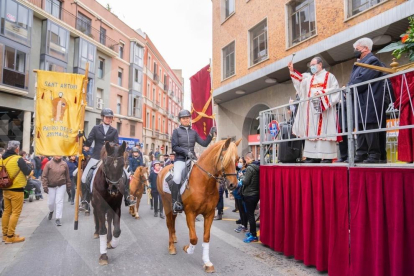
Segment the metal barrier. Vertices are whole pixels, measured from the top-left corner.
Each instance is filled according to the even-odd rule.
[[[260,123],[260,153],[262,165],[280,163],[277,155],[280,143],[287,142],[324,140],[336,142],[342,138],[348,139],[341,143],[348,143],[348,166],[355,166],[354,159],[356,148],[355,139],[360,135],[377,132],[382,132],[382,136],[387,140],[387,163],[395,163],[398,143],[399,131],[414,128],[414,91],[413,87],[414,77],[414,68],[404,71],[374,79],[361,83],[336,89],[313,97],[299,100],[267,110],[261,111],[259,115]],[[398,91],[394,91],[391,81],[395,84],[398,77],[400,85],[396,87]],[[412,147],[414,141],[410,141]]]

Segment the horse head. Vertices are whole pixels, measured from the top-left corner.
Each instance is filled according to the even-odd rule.
[[[112,144],[113,143],[106,142],[104,147],[101,153],[101,158],[103,161],[103,172],[105,176],[105,179],[109,186],[108,190],[111,193],[118,190],[119,183],[120,183],[123,175],[124,163],[125,165],[124,157],[124,153],[126,148],[126,144],[124,141],[121,146]]]
[[[238,155],[237,147],[240,143],[242,139],[237,140],[239,141],[234,142],[233,143],[229,137],[220,147],[220,153],[218,156],[216,163],[216,169],[220,177],[220,184],[224,184],[228,190],[233,191],[237,186],[237,185],[236,162]]]
[[[135,171],[133,175],[131,175],[130,186],[130,194],[136,196],[136,194],[144,185],[149,186],[148,175],[148,168],[146,167],[139,166]]]

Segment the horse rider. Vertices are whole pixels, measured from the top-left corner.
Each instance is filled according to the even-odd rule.
[[[111,126],[113,119],[114,115],[113,111],[109,108],[104,108],[101,112],[102,123],[93,127],[89,135],[84,144],[84,150],[88,151],[90,146],[94,143],[93,154],[92,152],[91,157],[83,173],[82,178],[82,185],[87,188],[81,191],[86,194],[82,200],[85,210],[89,211],[89,204],[91,196],[90,191],[90,186],[86,184],[89,170],[99,162],[100,158],[101,150],[106,142],[111,142],[119,145],[119,135],[117,129]],[[125,200],[125,205],[129,206],[136,203],[130,200],[129,195],[129,183],[126,183],[124,196]]]
[[[173,131],[172,138],[172,148],[176,155],[174,163],[174,173],[173,177],[168,183],[171,188],[173,211],[175,213],[183,211],[183,207],[179,191],[181,186],[181,175],[186,166],[185,159],[195,159],[195,155],[194,148],[196,143],[197,143],[204,147],[208,146],[216,132],[216,127],[211,128],[208,136],[203,140],[196,131],[191,128],[191,113],[187,110],[181,110],[178,115],[180,122],[180,126]]]

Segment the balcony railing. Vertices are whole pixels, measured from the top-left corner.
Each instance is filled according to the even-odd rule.
[[[118,42],[109,37],[104,33],[99,30],[92,27],[90,23],[64,9],[63,9],[61,5],[57,5],[49,0],[27,0],[27,1],[51,14],[53,16],[61,20],[72,27],[80,31],[94,40],[99,43],[118,53],[119,49]]]
[[[155,101],[155,106],[159,109],[161,109],[160,102],[159,101]]]
[[[154,72],[153,75],[153,80],[157,85],[159,82],[159,75]]]
[[[169,85],[168,84],[164,84],[164,91],[168,91],[169,89]]]

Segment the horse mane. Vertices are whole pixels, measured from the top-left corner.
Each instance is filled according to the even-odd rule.
[[[100,155],[100,159],[103,160],[107,155],[107,151],[106,150],[105,143],[101,150]]]
[[[222,140],[209,147],[202,153],[200,157],[200,161],[210,156],[209,160],[214,160],[214,164],[217,164],[219,160],[220,156],[222,152],[221,150],[224,145],[226,141],[227,140]],[[237,155],[238,152],[236,144],[233,142],[231,142],[225,153],[223,157],[223,166],[226,167],[232,163],[236,164],[235,163],[235,159]]]

